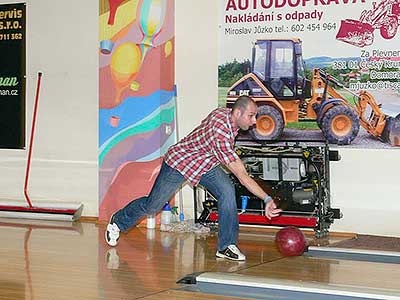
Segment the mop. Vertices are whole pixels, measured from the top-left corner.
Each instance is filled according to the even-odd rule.
[[[41,204],[37,203],[33,205],[28,193],[28,189],[32,152],[34,137],[38,104],[40,86],[42,74],[40,71],[38,77],[36,95],[32,124],[29,148],[26,170],[25,177],[24,194],[27,205],[23,205],[21,201],[0,201],[0,217],[30,219],[50,220],[63,221],[74,221],[79,219],[83,209],[83,204],[79,203],[45,202]]]
[[[185,220],[183,204],[183,194],[182,190],[183,186],[181,186],[178,193],[179,197],[179,220],[181,223]],[[179,141],[179,136],[178,121],[178,117],[177,98],[177,87],[178,86],[174,85],[175,107],[175,126],[177,141]]]

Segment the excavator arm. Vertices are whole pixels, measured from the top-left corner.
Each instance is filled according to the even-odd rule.
[[[379,106],[376,102],[373,96],[368,92],[364,90],[360,90],[358,97],[358,103],[356,107],[357,112],[359,116],[361,126],[367,130],[371,134],[376,137],[381,138],[386,124],[387,115],[383,113]]]
[[[323,82],[322,86],[324,89],[323,95],[318,99],[313,99],[314,102],[318,101],[320,106],[324,108],[319,113],[319,119],[323,119],[325,113],[332,107],[328,105],[324,105],[324,102],[329,101],[327,95],[336,99],[340,99],[342,105],[343,105],[353,108],[358,116],[361,126],[372,135],[394,146],[400,146],[400,114],[395,117],[389,116],[382,112],[380,105],[378,105],[372,94],[364,90],[362,90],[356,93],[346,87],[334,77],[319,69],[313,69],[314,76],[313,81],[317,82],[321,87],[321,82]],[[353,95],[357,100],[356,105],[352,105],[339,93],[334,89],[333,84],[337,85]],[[317,84],[313,83],[314,87]]]

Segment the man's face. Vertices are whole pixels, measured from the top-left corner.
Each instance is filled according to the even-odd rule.
[[[257,107],[254,103],[250,103],[245,110],[245,111],[241,112],[240,110],[236,110],[234,113],[236,124],[239,128],[243,130],[247,130],[252,126],[256,124],[256,121]]]

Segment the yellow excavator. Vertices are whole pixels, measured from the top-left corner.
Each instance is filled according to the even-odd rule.
[[[312,70],[312,79],[306,79],[305,65],[302,55],[302,43],[300,39],[260,39],[255,42],[252,53],[251,72],[242,77],[227,90],[227,107],[231,107],[237,98],[242,95],[249,95],[259,106],[256,126],[249,131],[252,138],[259,140],[276,140],[281,136],[286,125],[290,122],[298,122],[302,120],[315,120],[329,143],[343,145],[350,144],[358,134],[360,125],[367,131],[375,137],[394,146],[400,146],[400,114],[394,117],[384,114],[372,95],[367,91],[361,90],[356,93],[348,89],[335,78],[321,69],[316,68]],[[355,104],[350,104],[334,87],[339,87],[346,90],[355,97]]]

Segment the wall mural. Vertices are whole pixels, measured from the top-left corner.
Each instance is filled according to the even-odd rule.
[[[99,16],[99,220],[108,220],[111,214],[135,198],[148,194],[159,170],[163,153],[176,141],[175,124],[174,59],[174,0],[101,0]]]

